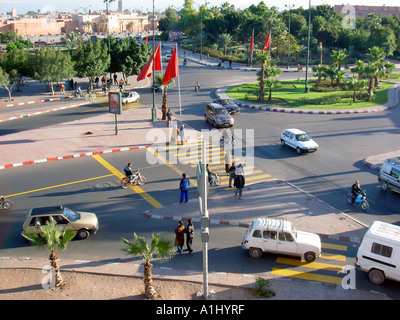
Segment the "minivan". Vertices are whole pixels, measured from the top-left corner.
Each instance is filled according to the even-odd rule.
[[[358,250],[355,264],[357,268],[368,273],[368,277],[371,282],[375,284],[382,284],[387,279],[398,281],[400,281],[400,227],[389,223],[378,221],[374,221],[364,236]]]
[[[313,233],[296,230],[292,224],[288,221],[280,219],[264,218],[258,218],[253,221],[249,227],[242,241],[242,248],[249,250],[250,257],[255,258],[261,258],[263,252],[296,256],[307,262],[311,262],[321,255],[321,241],[319,235]]]
[[[390,159],[385,161],[381,167],[378,180],[381,185],[382,190],[385,191],[390,190],[398,192],[400,192],[400,159],[394,158],[396,159]]]
[[[219,104],[215,103],[211,103],[206,106],[204,113],[206,122],[210,122],[215,128],[224,127],[232,127],[234,123],[234,120],[226,108]]]

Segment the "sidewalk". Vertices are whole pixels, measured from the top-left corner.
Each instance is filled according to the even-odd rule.
[[[116,152],[147,147],[153,143],[146,135],[150,129],[158,129],[160,136],[164,135],[164,140],[159,138],[157,142],[169,141],[169,132],[164,121],[151,122],[151,107],[126,109],[118,118],[118,136],[114,130],[114,115],[107,114],[28,131],[6,135],[0,138],[1,170],[15,166],[55,160],[85,156],[96,153]],[[221,224],[239,226],[245,226],[256,217],[263,216],[267,211],[269,216],[291,219],[297,229],[319,233],[323,237],[331,239],[345,240],[357,243],[367,228],[310,195],[285,182],[277,180],[245,187],[243,199],[239,206],[229,191],[218,192],[211,195],[209,201],[209,209],[213,224]],[[287,278],[274,278],[272,290],[277,293],[274,299],[366,299],[390,299],[385,295],[357,290],[344,290],[339,286],[312,282],[291,280]],[[125,275],[142,277],[142,266],[122,263],[108,263],[92,261],[76,261],[60,260],[63,269],[96,273]],[[255,281],[255,276],[246,274],[216,273],[210,272],[210,283],[238,286],[253,286]],[[197,271],[179,270],[168,268],[154,268],[154,277],[171,279],[202,282],[202,273]],[[0,268],[43,268],[43,259],[1,257]],[[178,203],[143,213],[146,218],[169,219],[185,219],[185,217],[176,216]],[[186,214],[198,222],[198,200],[193,200],[185,204]],[[189,128],[187,136],[190,140],[199,138],[197,131]],[[31,94],[28,99],[38,100],[41,95],[34,95],[33,85]],[[157,110],[159,119],[161,110]]]

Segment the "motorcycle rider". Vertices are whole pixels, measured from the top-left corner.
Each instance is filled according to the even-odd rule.
[[[354,184],[352,185],[351,190],[353,196],[352,200],[353,204],[356,198],[357,198],[358,194],[362,193],[363,191],[360,186],[359,180],[356,180]]]
[[[133,183],[137,176],[133,173],[132,168],[132,164],[130,163],[129,162],[125,168],[124,167],[124,172],[126,176],[127,177],[129,178],[131,183]]]

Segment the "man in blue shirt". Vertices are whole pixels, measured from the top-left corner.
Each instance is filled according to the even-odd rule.
[[[179,187],[181,192],[180,197],[180,202],[178,203],[182,203],[184,198],[185,198],[185,203],[188,202],[188,191],[190,184],[190,182],[188,178],[187,178],[185,173],[182,174],[182,178],[180,181],[180,185]]]

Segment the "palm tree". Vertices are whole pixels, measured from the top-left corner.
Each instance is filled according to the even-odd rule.
[[[232,42],[232,36],[230,34],[222,33],[218,38],[219,41],[222,46],[223,46],[224,50],[224,55],[228,54],[227,53],[227,48]]]
[[[174,79],[169,80],[165,85],[162,84],[164,76],[164,74],[162,73],[157,73],[159,74],[155,75],[155,82],[158,86],[163,88],[163,92],[162,109],[162,120],[166,120],[167,119],[168,103],[168,87],[173,86],[175,83]]]
[[[256,63],[262,64],[261,65],[261,70],[259,74],[260,75],[259,82],[260,80],[259,89],[260,87],[259,94],[259,101],[262,102],[264,101],[264,79],[265,73],[264,68],[265,70],[265,66],[271,59],[270,55],[268,52],[262,51],[258,51],[256,54]]]
[[[341,66],[345,61],[347,57],[346,50],[347,49],[342,49],[344,50],[333,50],[333,54],[331,56],[332,60],[333,58],[332,66],[337,66],[339,71],[340,69],[341,71]]]
[[[327,76],[326,72],[327,70],[327,66],[323,65],[319,65],[314,67],[313,66],[314,76],[318,76],[317,83],[318,84],[320,84],[322,76],[325,79]]]
[[[120,249],[134,256],[140,256],[145,260],[144,269],[145,298],[149,299],[153,299],[158,298],[158,294],[153,286],[152,279],[152,265],[149,261],[155,256],[166,260],[170,259],[174,256],[176,252],[176,248],[172,244],[173,242],[166,239],[162,239],[159,235],[152,234],[152,238],[150,244],[147,241],[145,237],[140,237],[134,232],[134,240],[131,242],[124,238],[123,237],[121,241],[124,243],[125,247]]]
[[[25,238],[32,242],[32,244],[42,247],[46,246],[50,251],[50,257],[49,255],[50,264],[53,269],[55,273],[55,287],[61,287],[65,285],[65,283],[61,276],[60,271],[57,260],[56,252],[55,254],[56,249],[65,250],[69,242],[75,237],[75,233],[70,229],[63,230],[53,222],[48,221],[45,226],[40,227],[43,234],[43,237],[37,233],[25,233],[23,234]]]

